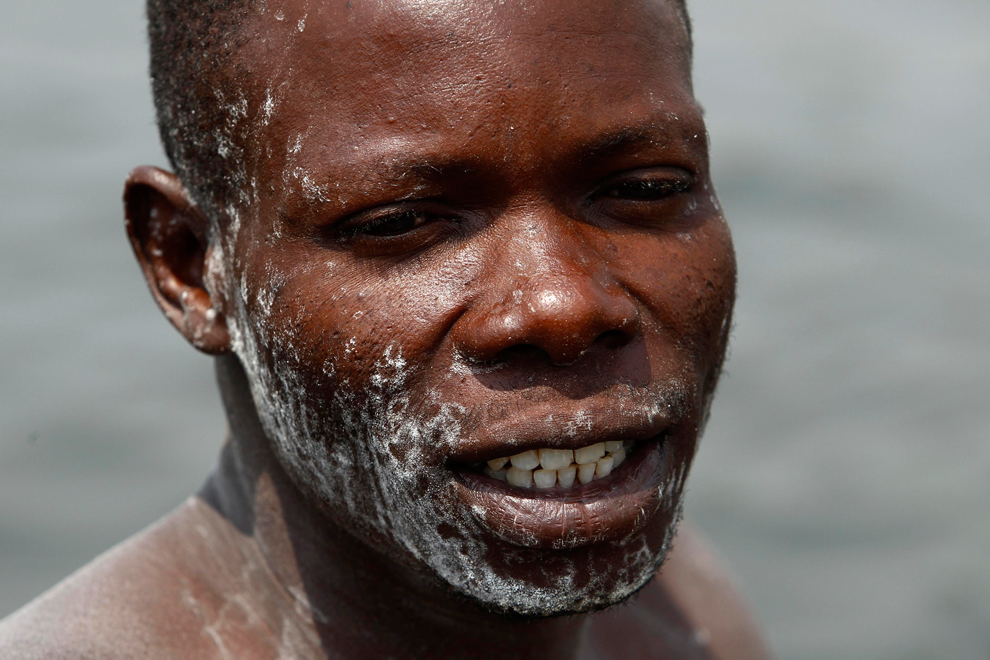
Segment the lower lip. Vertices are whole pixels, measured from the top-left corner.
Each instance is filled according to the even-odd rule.
[[[466,469],[458,471],[456,484],[459,497],[469,508],[480,523],[506,542],[525,547],[552,549],[569,549],[596,543],[620,541],[638,533],[657,510],[661,502],[663,477],[668,466],[665,438],[643,441],[621,466],[607,477],[576,488],[565,490],[521,490]]]

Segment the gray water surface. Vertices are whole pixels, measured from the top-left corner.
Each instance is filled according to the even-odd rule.
[[[781,657],[803,660],[845,658],[990,658],[990,119],[990,3],[964,0],[838,0],[830,2],[695,0],[696,84],[711,129],[716,183],[734,229],[740,264],[740,293],[731,359],[690,484],[687,514],[710,536],[739,578]],[[124,239],[119,200],[122,179],[133,164],[165,164],[156,138],[146,76],[141,4],[135,0],[6,0],[0,28],[0,503],[0,616],[8,613],[102,551],[170,510],[199,485],[214,460],[224,429],[209,360],[190,349],[156,312]]]

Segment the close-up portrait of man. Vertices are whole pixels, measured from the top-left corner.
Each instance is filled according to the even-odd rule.
[[[990,218],[989,8],[962,0],[931,5],[884,0],[819,3],[656,0],[11,0],[0,34],[0,520],[0,659],[375,659],[714,660],[986,658],[990,620],[988,447],[990,374]]]
[[[138,166],[127,179],[124,198],[128,236],[152,294],[166,317],[193,347],[213,356],[230,431],[217,466],[197,497],[75,575],[0,626],[2,657],[365,658],[749,658],[766,657],[759,636],[731,586],[688,531],[676,539],[686,478],[708,416],[726,349],[736,285],[733,244],[709,174],[707,132],[692,90],[690,25],[685,6],[673,0],[514,2],[155,0],[148,3],[152,82],[160,132],[173,171]]]

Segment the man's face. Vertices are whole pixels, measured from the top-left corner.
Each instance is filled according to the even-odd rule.
[[[411,1],[328,3],[292,0],[271,4],[244,31],[253,36],[237,55],[245,88],[225,91],[233,126],[252,126],[244,168],[249,186],[216,251],[210,275],[250,379],[261,419],[289,476],[328,517],[384,553],[493,609],[535,615],[585,611],[617,602],[645,584],[661,562],[676,525],[682,489],[723,358],[734,291],[735,268],[729,234],[710,182],[705,128],[691,89],[686,32],[672,3],[589,0],[553,3]],[[634,441],[622,466],[583,485],[521,488],[485,475],[480,464],[533,449],[576,449],[602,442]]]

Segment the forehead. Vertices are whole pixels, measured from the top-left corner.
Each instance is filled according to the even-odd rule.
[[[557,151],[569,137],[599,142],[628,125],[681,132],[697,132],[697,122],[679,129],[676,123],[696,113],[690,79],[690,45],[682,16],[672,1],[572,0],[553,2],[519,2],[432,0],[336,1],[288,0],[267,3],[244,29],[255,34],[238,56],[262,121],[265,164],[273,166],[304,162],[323,169],[342,159],[359,166],[363,158],[385,169],[398,154],[415,161],[417,152],[446,153],[453,158],[484,160],[495,155],[522,165],[528,158],[535,163],[548,154],[532,149],[537,144]]]
[[[644,42],[655,55],[686,56],[690,46],[682,15],[672,0],[563,0],[534,2],[530,0],[310,0],[270,0],[259,4],[244,29],[260,38],[252,42],[268,51],[254,50],[251,56],[264,55],[268,60],[290,59],[293,70],[324,71],[328,65],[345,79],[362,72],[376,78],[387,73],[430,73],[421,67],[442,64],[452,73],[465,67],[481,74],[509,74],[533,54],[547,67],[580,68],[583,63],[556,57],[570,45],[583,48],[590,57],[594,50],[621,47],[624,42]]]

